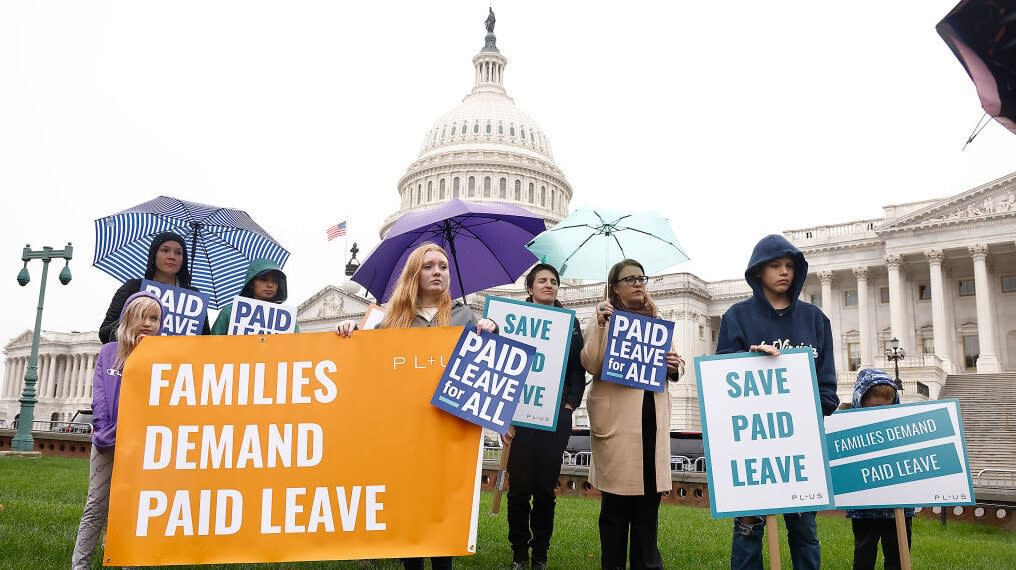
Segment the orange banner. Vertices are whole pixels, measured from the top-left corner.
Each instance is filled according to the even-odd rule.
[[[442,328],[360,331],[345,340],[332,333],[257,336],[147,337],[130,357],[123,376],[105,555],[106,565],[143,565],[355,559],[475,554],[481,456],[481,429],[434,408],[429,401],[462,328]]]

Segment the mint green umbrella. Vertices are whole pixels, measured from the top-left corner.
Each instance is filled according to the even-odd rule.
[[[558,268],[562,277],[603,280],[612,265],[626,258],[634,259],[643,265],[647,274],[653,274],[689,259],[681,247],[668,220],[652,212],[630,213],[599,209],[578,209],[552,228],[541,233],[526,246],[537,258]]]

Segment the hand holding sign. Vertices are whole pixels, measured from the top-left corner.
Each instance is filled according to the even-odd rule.
[[[611,308],[610,313],[613,317],[610,321],[605,352],[600,377],[604,380],[630,387],[659,392],[663,391],[668,371],[668,355],[673,336],[673,321],[647,317],[623,311],[615,311]],[[681,358],[674,353],[669,359],[674,365],[679,364]]]

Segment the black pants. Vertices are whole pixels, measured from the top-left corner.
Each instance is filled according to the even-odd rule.
[[[663,569],[662,559],[658,546],[658,515],[661,497],[659,493],[635,496],[625,496],[602,492],[599,526],[603,569],[624,569],[628,558],[632,570],[645,569]],[[628,545],[630,541],[631,547],[629,560]]]
[[[854,551],[853,570],[874,570],[877,557],[878,544],[881,539],[884,561],[884,569],[900,569],[900,556],[894,519],[851,519],[854,538]],[[906,521],[906,530],[908,545],[911,545],[912,531],[912,519],[908,517]]]
[[[452,557],[431,557],[431,567],[435,570],[452,570]],[[425,567],[425,563],[426,558],[403,558],[401,561],[406,570],[423,570]]]
[[[512,548],[514,562],[524,562],[530,559],[529,553],[531,548],[533,562],[546,562],[553,529],[555,505],[555,487],[560,474],[562,455],[571,431],[573,411],[560,407],[556,432],[520,427],[516,427],[515,436],[512,442],[508,466],[509,486],[507,507],[508,538]]]
[[[601,548],[601,564],[603,569],[624,569],[629,557],[631,570],[663,569],[662,559],[658,546],[658,516],[661,497],[656,484],[655,446],[656,436],[656,414],[653,392],[646,391],[643,395],[642,418],[642,447],[644,495],[624,496],[602,491],[599,525]],[[630,557],[626,555],[630,543]]]

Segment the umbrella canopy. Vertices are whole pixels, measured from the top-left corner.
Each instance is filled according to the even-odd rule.
[[[959,60],[973,81],[985,112],[1012,132],[1016,134],[1016,2],[1001,2],[993,0],[963,0],[936,26],[936,30]]]
[[[679,244],[668,220],[654,213],[626,213],[600,209],[579,209],[550,229],[539,235],[526,246],[543,262],[556,266],[562,277],[603,280],[612,265],[626,258],[635,259],[643,265],[648,275],[689,259]]]
[[[386,302],[392,293],[408,257],[419,245],[429,242],[442,246],[450,254],[451,293],[454,298],[488,288],[513,282],[536,262],[536,258],[525,248],[525,244],[546,227],[543,218],[517,206],[496,202],[472,202],[453,199],[436,207],[403,215],[392,227],[384,239],[370,254],[352,277],[381,302]]]
[[[191,284],[209,296],[211,308],[220,308],[231,302],[241,290],[249,261],[259,258],[270,259],[282,267],[290,254],[243,211],[200,204],[163,196],[95,221],[96,243],[93,265],[121,281],[143,277],[146,269],[149,246],[153,237],[162,232],[171,231],[185,237],[190,261]]]

